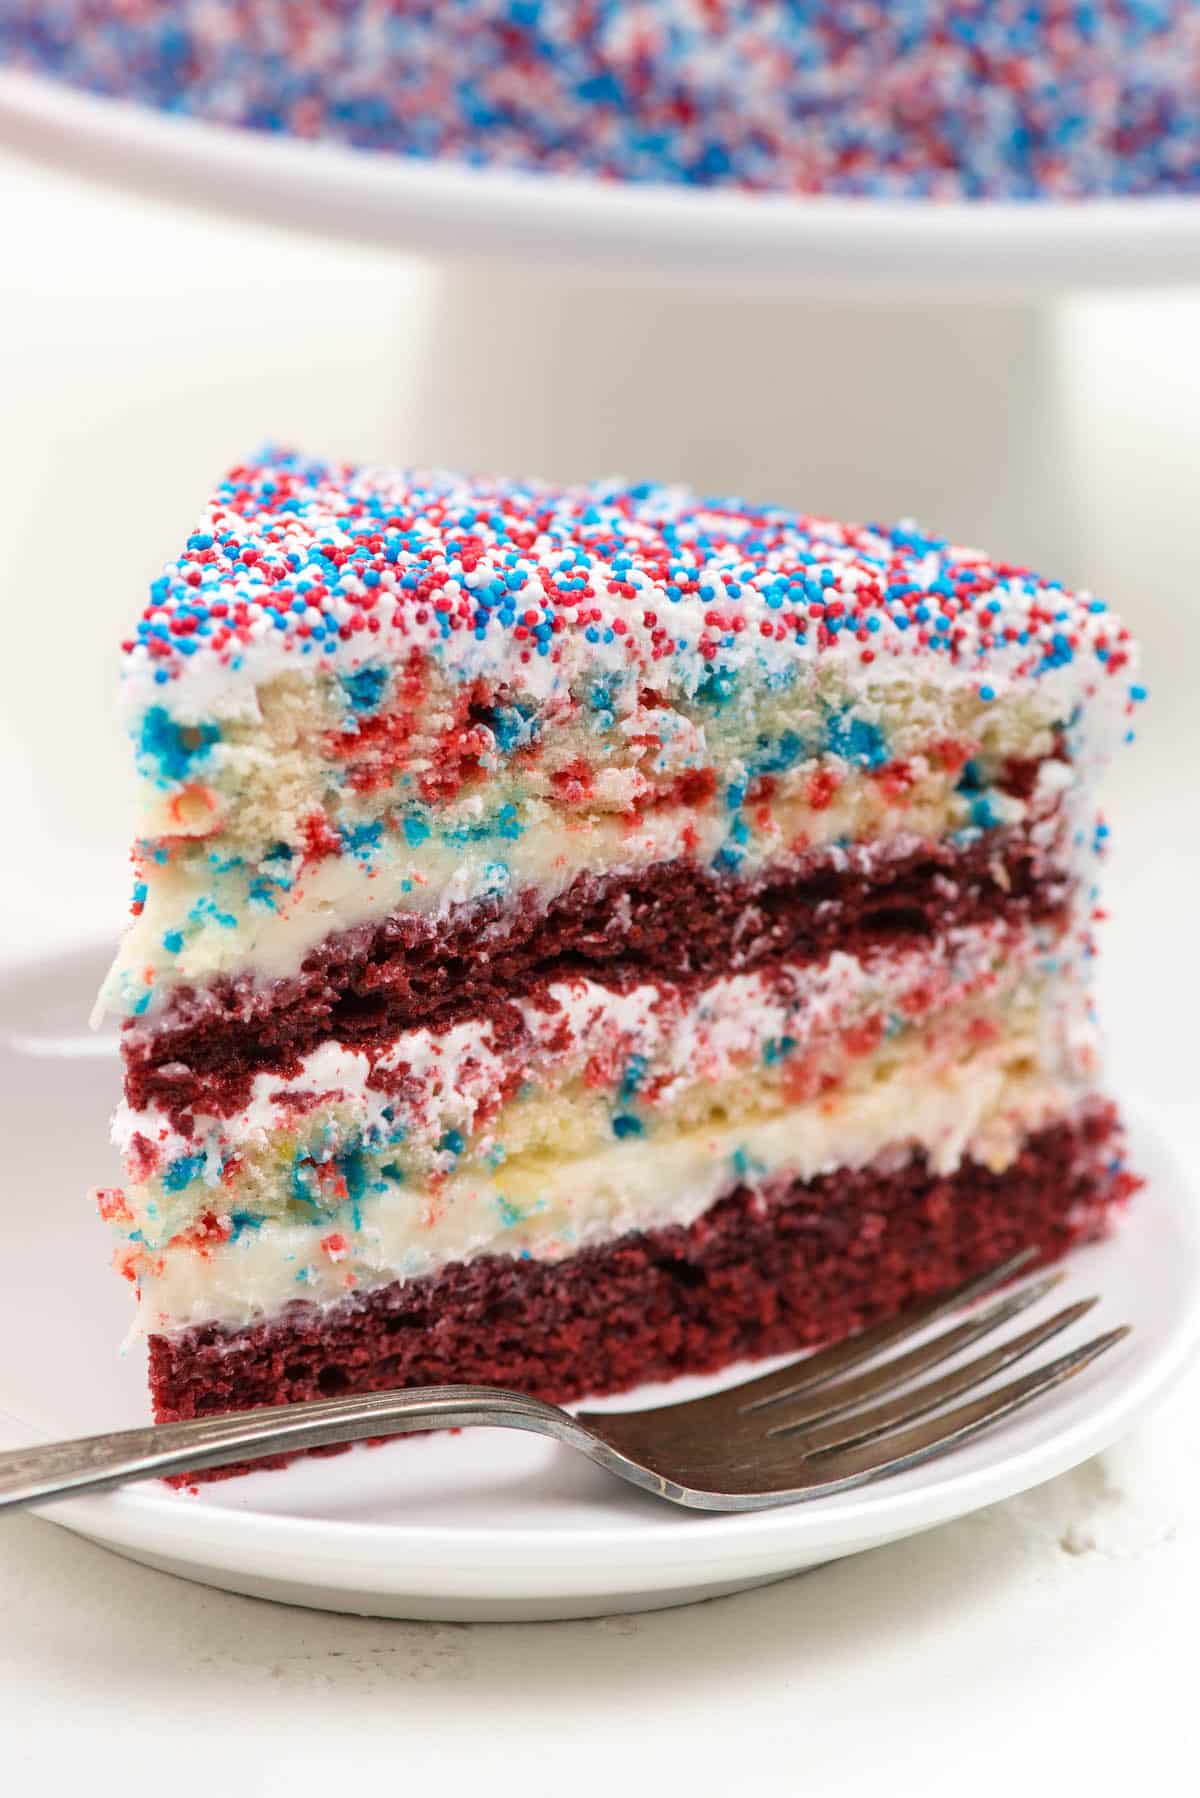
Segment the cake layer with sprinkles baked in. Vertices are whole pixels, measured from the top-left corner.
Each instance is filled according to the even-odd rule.
[[[115,1124],[128,1182],[99,1196],[139,1303],[160,1417],[400,1380],[493,1377],[563,1399],[815,1340],[956,1278],[990,1242],[1060,1248],[1098,1229],[1130,1189],[1115,1114],[1097,1096],[1097,1050],[1088,992],[1094,859],[1106,835],[1093,785],[1142,696],[1129,634],[1101,602],[906,527],[851,526],[649,484],[564,486],[326,464],[274,451],[229,473],[124,645],[122,693],[141,783],[132,919],[101,1001],[120,1015],[127,1081]],[[611,1277],[621,1294],[608,1353],[571,1308]],[[1059,1180],[1034,1173],[1050,1143]]]
[[[6,0],[0,7],[0,60],[180,116],[413,157],[550,174],[786,193],[970,200],[1200,192],[1200,7],[1187,0],[791,0],[785,6],[742,0],[449,0],[435,6],[385,0],[86,0]]]

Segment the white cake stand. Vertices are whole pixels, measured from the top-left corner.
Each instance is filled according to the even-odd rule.
[[[1081,288],[1157,285],[1200,280],[1200,198],[1128,199],[1095,202],[957,203],[786,197],[463,168],[212,125],[100,98],[22,72],[0,70],[0,133],[34,153],[79,161],[94,174],[291,226],[443,256],[492,256],[641,280],[862,298],[1025,299]]]

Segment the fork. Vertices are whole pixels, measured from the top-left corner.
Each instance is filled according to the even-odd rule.
[[[985,1383],[1082,1318],[1098,1300],[1084,1298],[925,1383],[911,1384],[1037,1304],[1063,1279],[1061,1272],[1042,1276],[931,1338],[889,1356],[932,1323],[968,1306],[1030,1266],[1037,1253],[1032,1248],[893,1318],[761,1376],[701,1398],[642,1410],[575,1414],[520,1392],[480,1386],[423,1387],[346,1396],[145,1427],[0,1453],[0,1510],[109,1489],[129,1481],[182,1474],[254,1459],[409,1432],[491,1426],[544,1434],[582,1452],[600,1467],[661,1498],[702,1511],[749,1511],[825,1497],[919,1465],[958,1447],[1071,1378],[1130,1333],[1129,1325],[1111,1329],[1020,1377],[947,1410],[947,1404]]]

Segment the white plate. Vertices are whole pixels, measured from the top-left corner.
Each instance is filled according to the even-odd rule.
[[[1142,1111],[1133,1117],[1133,1160],[1150,1181],[1115,1238],[1073,1256],[1060,1302],[1100,1290],[1103,1302],[1064,1344],[1124,1320],[1137,1326],[1131,1339],[1057,1393],[949,1459],[856,1493],[751,1516],[686,1514],[618,1483],[563,1447],[497,1430],[407,1440],[177,1493],[156,1483],[47,1508],[54,1521],[150,1565],[240,1592],[328,1609],[443,1620],[563,1618],[659,1607],[732,1591],[899,1538],[1029,1488],[1098,1452],[1131,1427],[1183,1368],[1200,1334],[1200,1196],[1160,1117]],[[116,1176],[105,1127],[120,1075],[113,1042],[81,1033],[103,958],[84,953],[46,962],[0,985],[0,1133],[7,1147],[0,1189],[0,1444],[103,1430],[146,1420],[142,1354],[116,1354],[129,1318],[128,1292],[108,1269],[108,1235],[85,1201],[85,1188]],[[643,1391],[614,1405],[689,1395],[718,1383],[689,1381]],[[56,1285],[48,1292],[23,1270],[43,1266],[52,1247]]]
[[[22,149],[68,161],[95,175],[165,195],[336,236],[453,256],[493,254],[660,281],[893,297],[1035,297],[1071,289],[1151,286],[1200,280],[1200,197],[1135,198],[1076,202],[943,202],[774,196],[472,169],[213,125],[95,96],[15,70],[0,70],[0,137]]]

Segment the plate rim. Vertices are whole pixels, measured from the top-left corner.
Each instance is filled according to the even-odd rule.
[[[696,1563],[698,1543],[708,1537],[707,1566],[785,1564],[787,1556],[844,1554],[951,1520],[1055,1478],[1110,1445],[1165,1396],[1200,1351],[1200,1181],[1186,1169],[1173,1108],[1131,1099],[1122,1106],[1130,1135],[1147,1149],[1154,1189],[1161,1187],[1176,1237],[1189,1254],[1191,1304],[1154,1357],[1097,1410],[1079,1417],[1047,1439],[963,1472],[938,1472],[954,1462],[933,1462],[921,1484],[891,1492],[886,1480],[830,1507],[820,1503],[729,1515],[677,1513],[646,1528],[640,1516],[574,1528],[567,1517],[550,1531],[543,1526],[455,1526],[291,1516],[253,1508],[201,1504],[189,1494],[138,1489],[86,1496],[38,1508],[37,1515],[111,1547],[144,1548],[211,1572],[276,1568],[294,1578],[297,1555],[305,1553],[305,1582],[317,1590],[446,1591],[450,1550],[459,1581],[504,1565],[528,1594],[570,1570],[578,1591],[583,1562],[592,1563],[589,1590],[611,1586],[605,1571],[666,1588]],[[370,1587],[351,1587],[350,1576],[372,1567]]]
[[[1042,296],[1068,289],[1138,288],[1200,279],[1200,195],[1115,196],[1068,200],[917,200],[749,193],[460,165],[272,134],[162,112],[138,102],[104,96],[16,66],[0,66],[0,141],[177,200],[358,242],[450,256],[522,256],[650,281],[797,287],[815,292],[855,289],[967,299],[1009,293]]]

